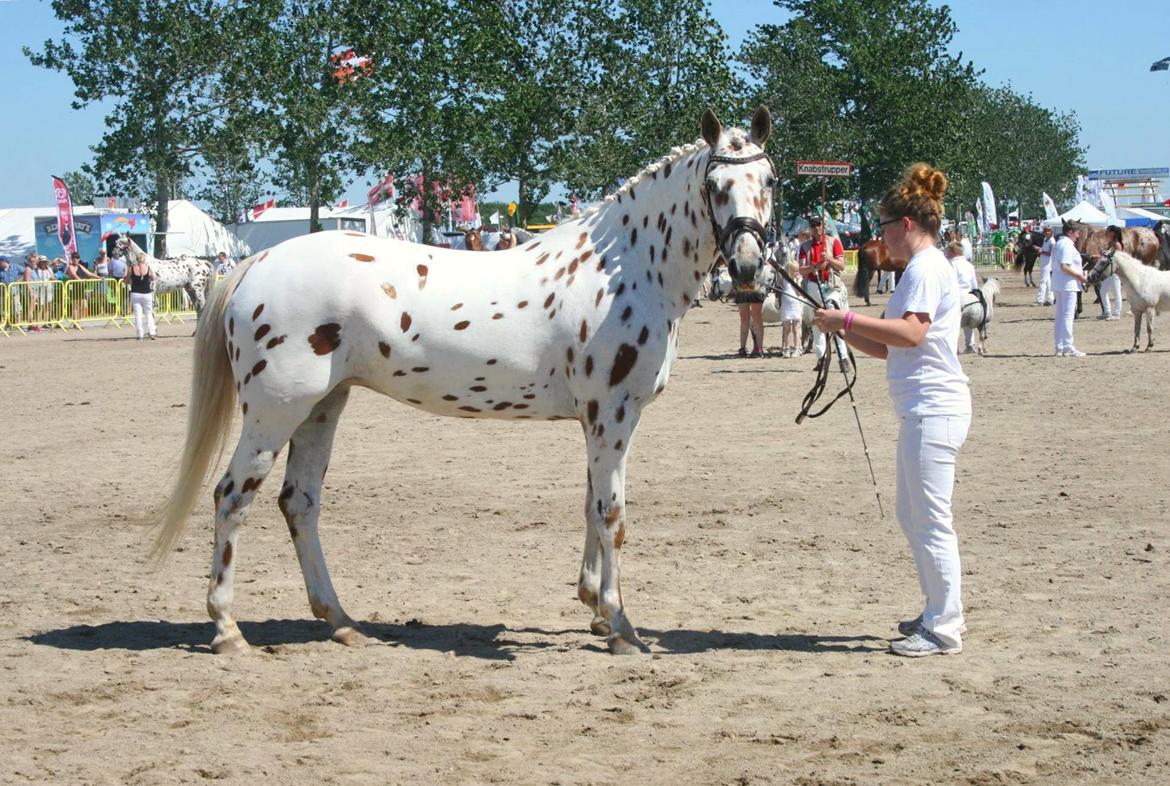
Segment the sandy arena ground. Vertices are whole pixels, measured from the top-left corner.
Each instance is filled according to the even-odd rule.
[[[424,415],[364,390],[355,393],[340,428],[326,487],[321,533],[341,600],[374,639],[368,646],[342,648],[311,615],[285,524],[275,504],[284,458],[260,493],[240,539],[235,609],[253,649],[249,656],[212,657],[204,597],[210,554],[210,491],[179,552],[160,573],[147,570],[145,512],[160,501],[185,429],[191,327],[165,327],[158,342],[136,343],[126,328],[0,339],[0,377],[7,402],[0,600],[0,782],[69,784],[274,783],[1164,784],[1170,782],[1170,599],[1166,391],[1170,352],[1124,356],[1132,324],[1081,319],[1075,328],[1085,359],[1052,358],[1051,310],[1028,305],[1034,295],[1011,274],[986,357],[964,357],[977,408],[970,439],[961,454],[955,499],[970,629],[962,656],[912,661],[886,654],[895,621],[920,609],[917,582],[893,509],[895,426],[880,362],[863,359],[857,396],[888,516],[880,519],[849,405],[799,427],[792,420],[812,377],[812,359],[734,359],[738,320],[732,307],[710,302],[686,317],[672,386],[644,415],[629,467],[624,599],[653,656],[613,659],[587,630],[591,615],[574,594],[583,534],[584,449],[577,424],[475,422]],[[1170,347],[1170,322],[1163,318],[1162,347]]]

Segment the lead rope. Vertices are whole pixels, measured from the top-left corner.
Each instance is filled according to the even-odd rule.
[[[854,353],[844,340],[842,333],[838,332],[826,337],[825,354],[818,366],[814,383],[802,401],[801,410],[794,421],[799,425],[807,417],[816,418],[828,411],[838,400],[847,395],[851,404],[879,510],[880,517],[884,520],[884,509],[871,458],[853,391],[858,376]],[[840,358],[839,367],[844,379],[844,388],[816,413],[810,410],[823,394],[828,381],[829,371],[835,346],[839,339],[845,349],[845,355]],[[825,301],[818,286],[816,290],[821,299],[819,304],[793,280],[783,268],[775,267],[776,271],[790,284],[798,299],[816,309],[822,309],[831,305],[839,308],[839,304],[831,300]],[[771,284],[764,285],[779,297],[782,289]],[[846,358],[853,371],[851,378],[845,363]]]

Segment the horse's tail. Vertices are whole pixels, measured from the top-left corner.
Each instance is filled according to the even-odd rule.
[[[213,289],[196,328],[192,383],[189,406],[186,437],[178,469],[178,474],[169,497],[159,512],[160,527],[150,552],[151,558],[160,563],[169,555],[183,534],[193,507],[206,477],[221,454],[232,422],[236,393],[226,342],[224,315],[239,281],[256,258],[252,257],[241,262],[226,279]]]
[[[873,271],[870,256],[871,252],[868,248],[862,247],[858,253],[858,263],[857,272],[855,276],[853,290],[855,295],[860,298],[867,298],[869,291],[869,286]]]

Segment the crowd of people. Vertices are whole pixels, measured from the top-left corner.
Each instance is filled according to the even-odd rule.
[[[127,260],[117,253],[111,255],[103,248],[90,263],[86,263],[77,252],[71,252],[68,259],[58,258],[51,262],[47,256],[34,253],[28,254],[20,268],[13,265],[7,256],[0,255],[0,285],[27,283],[27,292],[24,297],[10,297],[11,320],[31,322],[29,329],[34,332],[53,328],[54,281],[94,280],[99,281],[122,280],[129,289],[129,301],[138,340],[156,338],[156,323],[154,315],[154,274],[146,254],[140,253],[133,259]],[[69,299],[69,319],[75,323],[90,316],[92,303],[89,296]],[[231,272],[235,263],[226,252],[220,251],[215,262],[215,273],[222,276]],[[105,288],[89,293],[99,299],[106,294]]]

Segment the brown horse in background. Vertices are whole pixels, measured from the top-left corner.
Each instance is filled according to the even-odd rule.
[[[884,241],[880,239],[873,239],[863,244],[858,252],[858,267],[854,282],[853,290],[855,295],[864,299],[866,305],[871,305],[870,298],[870,284],[874,273],[880,271],[893,271],[898,279],[906,267],[908,260],[893,257]]]
[[[464,231],[465,250],[476,251],[484,251],[485,249],[482,240],[482,230],[478,228]]]
[[[515,235],[510,227],[504,227],[500,229],[500,235],[496,250],[506,250],[514,247],[516,243],[516,239]]]
[[[1152,229],[1145,227],[1121,228],[1123,251],[1148,266],[1156,265],[1160,249],[1159,238]],[[1112,250],[1112,238],[1109,228],[1102,228],[1083,233],[1078,249],[1082,256],[1095,263],[1108,251]]]

